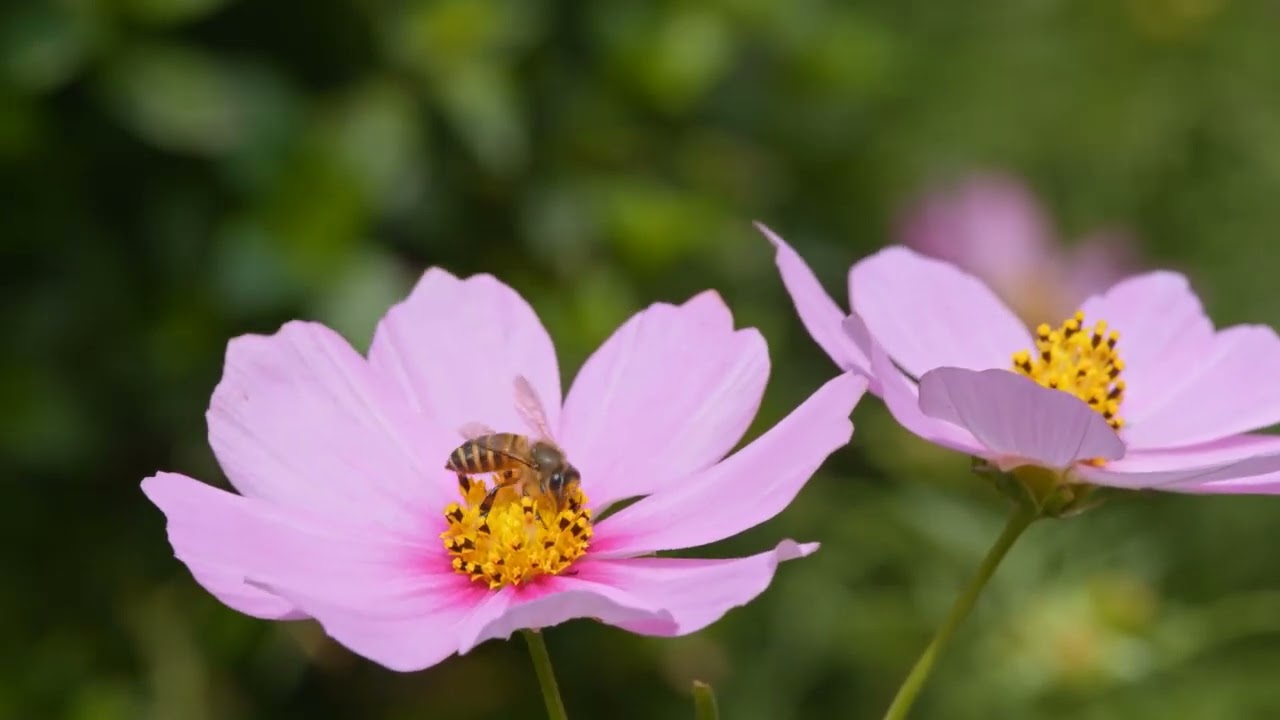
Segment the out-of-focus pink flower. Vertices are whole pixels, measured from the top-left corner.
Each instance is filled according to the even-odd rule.
[[[1100,292],[1126,275],[1134,265],[1135,245],[1130,237],[1113,231],[1099,231],[1067,247],[1058,241],[1039,203],[1027,187],[1010,176],[994,173],[981,173],[927,195],[903,214],[898,235],[902,243],[927,255],[949,262],[985,281],[1025,322],[1036,323],[1047,317],[1066,317],[1088,296]]]
[[[727,458],[758,410],[769,370],[766,344],[755,329],[735,330],[730,312],[717,295],[707,291],[680,305],[656,304],[632,317],[588,359],[563,402],[557,359],[551,340],[533,310],[516,292],[487,274],[460,279],[435,268],[380,323],[366,359],[323,325],[291,321],[272,336],[249,335],[233,340],[207,415],[212,448],[238,495],[171,472],[145,479],[142,490],[167,515],[169,542],[200,584],[233,609],[266,619],[315,618],[337,642],[397,671],[423,668],[494,638],[587,616],[641,634],[669,636],[697,631],[766,589],[779,562],[812,553],[818,545],[784,541],[773,550],[741,559],[707,560],[654,557],[656,551],[697,547],[741,532],[778,514],[832,451],[848,442],[852,432],[849,416],[866,382],[851,374],[831,380],[768,432]],[[464,439],[461,428],[482,424],[502,432],[534,435],[514,396],[515,377],[527,378],[552,434],[582,478],[563,510],[503,490],[485,518],[479,514],[485,486],[475,481],[468,492],[444,463]],[[604,508],[636,495],[644,498],[595,523]]]
[[[1269,326],[1243,325],[1215,330],[1184,276],[1166,270],[1133,276],[1088,299],[1058,328],[1042,325],[1033,332],[978,279],[951,265],[896,245],[856,263],[849,274],[853,315],[848,315],[826,294],[802,259],[778,235],[759,227],[775,245],[781,275],[809,332],[840,366],[865,374],[896,419],[908,430],[932,442],[982,458],[1004,470],[1030,465],[1053,469],[1068,483],[1206,493],[1280,493],[1280,436],[1249,432],[1280,422],[1280,340]]]

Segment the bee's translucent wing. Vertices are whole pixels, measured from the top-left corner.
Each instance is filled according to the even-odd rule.
[[[515,409],[527,426],[543,439],[553,442],[555,441],[547,420],[543,405],[536,391],[524,375],[517,375],[514,382],[515,396]]]
[[[484,424],[479,422],[468,422],[459,428],[459,432],[466,440],[472,440],[482,436],[496,434],[496,431]]]

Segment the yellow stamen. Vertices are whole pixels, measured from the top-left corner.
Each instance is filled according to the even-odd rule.
[[[1119,413],[1126,385],[1120,377],[1125,365],[1115,350],[1120,335],[1114,330],[1108,331],[1106,321],[1098,321],[1091,331],[1085,329],[1083,312],[1078,311],[1056,330],[1043,323],[1035,331],[1035,353],[1025,350],[1014,353],[1012,360],[1015,371],[1034,380],[1042,386],[1063,391],[1078,397],[1103,416],[1112,428],[1118,430],[1124,425]]]
[[[449,503],[444,512],[449,527],[441,535],[455,571],[468,576],[474,581],[483,581],[492,589],[529,582],[538,575],[558,575],[585,553],[593,533],[590,510],[585,507],[586,497],[577,486],[570,492],[564,509],[557,511],[554,499],[548,496],[531,497],[522,495],[514,488],[505,488],[498,492],[487,516],[481,518],[479,507],[488,491],[486,483],[473,477],[461,487],[462,503]]]

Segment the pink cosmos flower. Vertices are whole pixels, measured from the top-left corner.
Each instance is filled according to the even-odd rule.
[[[828,296],[804,262],[780,237],[759,226],[775,246],[782,278],[808,331],[839,365],[865,374],[898,422],[921,438],[982,458],[1004,470],[1030,465],[1053,469],[1065,483],[1203,493],[1280,493],[1280,436],[1249,432],[1280,422],[1280,340],[1269,326],[1243,325],[1215,330],[1184,276],[1166,270],[1133,276],[1084,301],[1079,312],[1054,329],[1045,323],[1031,332],[981,281],[949,264],[901,247],[890,247],[855,264],[849,278],[853,314],[849,316]]]
[[[735,560],[656,558],[655,552],[705,545],[753,527],[783,510],[827,456],[851,438],[850,414],[866,381],[849,374],[830,381],[769,431],[726,459],[756,414],[770,368],[765,342],[755,329],[735,330],[730,312],[714,292],[703,293],[680,305],[656,304],[632,317],[587,360],[563,402],[554,345],[533,310],[516,292],[487,274],[461,279],[432,268],[408,298],[382,318],[366,358],[321,324],[291,321],[271,336],[249,335],[233,340],[207,415],[212,449],[238,495],[168,471],[144,480],[143,491],[165,514],[174,552],[207,590],[233,609],[265,619],[315,618],[337,642],[387,667],[403,671],[424,668],[490,639],[587,616],[640,634],[669,636],[695,632],[765,590],[779,562],[812,553],[818,545],[785,541],[769,552]],[[486,478],[463,481],[444,465],[464,439],[461,429],[482,424],[498,431],[531,435],[528,402],[582,476],[563,508],[504,489],[481,518]],[[644,498],[600,520],[603,509],[636,495]],[[524,382],[531,397],[516,398],[514,388]]]
[[[1128,236],[1112,231],[1097,231],[1070,246],[1064,246],[1056,236],[1040,204],[1026,186],[1011,176],[985,171],[928,194],[905,212],[899,223],[898,236],[904,244],[927,255],[949,262],[981,279],[1025,321],[1034,324],[1046,318],[1065,317],[1075,310],[1084,298],[1104,290],[1122,278],[1134,262],[1134,243]]]

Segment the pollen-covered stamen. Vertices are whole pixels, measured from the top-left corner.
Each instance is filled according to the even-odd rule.
[[[479,478],[471,478],[459,483],[463,502],[448,504],[444,513],[449,526],[441,535],[455,571],[467,575],[474,581],[483,581],[492,589],[529,582],[538,575],[558,575],[585,553],[593,534],[590,510],[585,507],[586,498],[578,487],[574,487],[567,497],[566,507],[557,511],[554,499],[548,496],[524,497],[514,486],[499,490],[487,515],[481,518],[480,506],[488,492],[487,484]]]
[[[1120,335],[1114,330],[1108,331],[1106,321],[1098,321],[1091,330],[1084,327],[1084,312],[1078,311],[1056,330],[1043,323],[1036,330],[1035,353],[1023,349],[1013,355],[1014,370],[1034,380],[1042,386],[1063,391],[1078,397],[1103,416],[1111,427],[1118,430],[1124,425],[1119,413],[1125,389],[1124,381],[1120,377],[1125,365],[1115,350]]]

